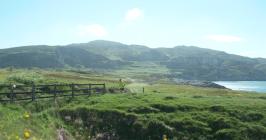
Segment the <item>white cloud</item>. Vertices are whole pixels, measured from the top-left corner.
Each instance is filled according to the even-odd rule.
[[[239,42],[243,40],[243,39],[237,36],[227,35],[210,35],[206,37],[209,41],[210,40],[220,42]]]
[[[101,25],[97,24],[92,24],[90,25],[80,25],[78,28],[78,34],[81,36],[86,36],[90,35],[99,37],[106,36],[108,33],[106,29]]]
[[[133,8],[133,9],[128,10],[126,14],[125,19],[127,21],[134,21],[142,17],[143,17],[143,13],[142,10],[141,10],[137,8]]]

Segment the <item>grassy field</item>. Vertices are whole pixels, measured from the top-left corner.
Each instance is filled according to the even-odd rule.
[[[128,66],[126,66],[116,70],[108,71],[107,73],[127,79],[128,78],[133,79],[137,81],[143,81],[147,82],[156,80],[165,78],[162,76],[164,76],[170,73],[170,70],[164,66],[162,66],[153,62],[134,62],[134,63]]]
[[[114,86],[118,83],[119,79],[119,77],[115,77],[111,75],[107,74],[103,74],[91,71],[86,72],[88,71],[67,70],[51,70],[31,69],[22,69],[14,70],[10,71],[5,69],[1,69],[3,70],[0,70],[0,83],[28,84],[32,83],[32,82],[36,84],[55,83],[106,83],[109,87]]]
[[[221,140],[244,140],[262,140],[266,138],[266,96],[262,94],[234,91],[230,90],[192,87],[193,86],[180,86],[165,82],[153,84],[135,82],[129,81],[127,84],[128,93],[110,93],[99,95],[86,96],[71,98],[63,98],[55,100],[39,100],[35,102],[21,102],[13,104],[3,103],[0,106],[0,140],[26,139],[23,136],[26,130],[31,134],[30,139],[41,139],[45,140],[52,139],[56,139],[61,129],[69,139],[84,140],[110,136],[114,139],[129,140],[161,140],[164,134],[170,139],[183,140],[210,140],[214,139]],[[23,70],[16,70],[11,72],[6,70],[0,70],[0,78],[3,83],[10,82],[23,82],[31,80],[41,83],[52,82],[73,83],[86,83],[105,82],[108,88],[118,87],[117,79],[120,78],[110,74],[106,75],[92,72],[57,71],[31,70],[27,71]],[[28,113],[30,117],[24,117]],[[142,90],[144,86],[144,94]]]

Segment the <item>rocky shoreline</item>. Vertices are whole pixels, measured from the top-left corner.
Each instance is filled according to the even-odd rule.
[[[182,85],[188,85],[200,87],[215,88],[223,89],[227,89],[226,87],[215,83],[210,81],[193,80],[188,80],[178,79],[173,80],[177,83],[175,84]]]

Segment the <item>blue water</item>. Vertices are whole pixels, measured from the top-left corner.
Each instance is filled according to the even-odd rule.
[[[216,81],[214,82],[220,85],[224,86],[230,89],[235,90],[252,91],[263,93],[266,93],[266,81]]]

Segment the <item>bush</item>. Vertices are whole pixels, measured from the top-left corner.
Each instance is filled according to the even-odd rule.
[[[177,99],[177,97],[171,96],[167,96],[163,99],[166,100],[172,100]]]
[[[96,136],[97,134],[104,133],[109,133],[111,134],[120,136],[121,139],[133,139],[137,137],[141,137],[143,135],[144,131],[142,130],[143,126],[142,124],[136,122],[136,116],[131,114],[129,114],[115,110],[98,110],[83,108],[78,108],[78,109],[74,111],[68,110],[62,110],[61,109],[60,114],[63,119],[66,116],[71,116],[72,120],[78,120],[78,121],[82,123],[77,123],[75,124],[75,121],[72,122],[77,129],[81,127],[85,130],[81,132],[83,137],[84,136]]]
[[[7,80],[7,83],[18,83],[28,85],[30,85],[34,83],[42,83],[44,82],[44,78],[39,74],[34,72],[30,73],[31,72],[24,72],[20,73],[16,73],[9,76],[8,76],[6,80]]]
[[[177,120],[170,122],[170,126],[175,128],[175,130],[177,133],[178,138],[181,138],[185,136],[190,136],[189,139],[198,139],[200,136],[203,139],[209,137],[208,134],[210,134],[210,130],[211,131],[208,126],[208,125],[202,122],[188,118],[186,118],[182,120]]]
[[[197,107],[188,105],[178,105],[177,108],[177,110],[185,112],[194,110],[195,109],[199,109]]]
[[[175,112],[177,108],[175,106],[162,104],[154,104],[150,106],[157,109],[158,109],[162,112],[170,113],[171,112]]]
[[[225,112],[226,110],[224,106],[220,106],[216,105],[215,106],[211,106],[210,109],[210,111],[215,112]]]
[[[260,113],[254,112],[250,112],[246,113],[237,111],[232,112],[232,111],[228,114],[230,115],[237,118],[238,119],[242,121],[249,122],[255,121],[259,121],[263,119],[264,117],[264,115]]]
[[[246,114],[245,116],[243,116],[242,120],[245,121],[259,121],[263,119],[264,118],[263,114],[259,113],[250,113]]]
[[[265,140],[266,136],[266,128],[262,126],[256,125],[251,125],[246,128],[241,128],[241,136],[244,138],[258,140]]]
[[[215,139],[220,140],[235,140],[239,139],[240,140],[239,136],[239,132],[235,131],[237,130],[231,129],[222,129],[218,131],[217,131],[214,136]]]
[[[147,131],[145,135],[147,137],[152,140],[157,140],[158,138],[158,140],[162,139],[163,134],[164,135],[167,135],[168,137],[172,137],[173,129],[168,126],[162,122],[161,121],[153,120],[154,121],[150,121],[148,124]]]
[[[219,117],[221,118],[217,118],[216,120],[211,120],[208,122],[210,127],[211,127],[214,132],[215,132],[221,129],[231,128],[233,124],[232,121],[226,119],[222,117]]]
[[[144,107],[138,107],[127,110],[130,112],[139,113],[141,114],[144,113],[154,113],[159,112],[159,110],[151,107],[147,107],[143,106]]]

